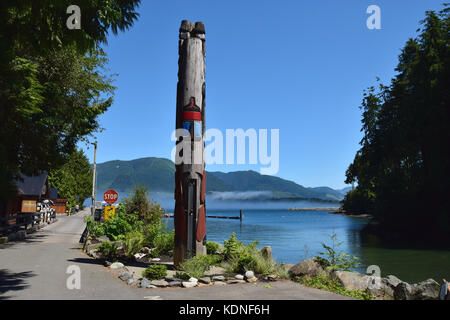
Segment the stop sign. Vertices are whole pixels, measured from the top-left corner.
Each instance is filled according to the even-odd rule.
[[[103,196],[104,201],[109,204],[111,204],[115,203],[118,199],[118,193],[116,191],[112,190],[106,190]]]

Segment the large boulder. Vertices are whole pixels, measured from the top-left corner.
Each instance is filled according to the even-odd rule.
[[[432,279],[429,279],[413,285],[414,289],[414,299],[417,300],[437,300],[439,296],[440,290],[440,285],[436,281]]]
[[[311,258],[304,260],[291,267],[288,272],[291,277],[299,277],[308,276],[310,277],[320,275],[326,275],[327,273],[325,269],[319,261],[315,258]]]
[[[434,279],[429,279],[416,284],[409,284],[405,282],[401,282],[394,290],[394,296],[396,300],[434,300],[438,299],[440,290],[440,286]]]
[[[368,290],[370,277],[356,272],[344,271],[334,271],[332,274],[332,278],[333,278],[339,281],[346,289],[353,290],[358,290],[363,291]]]
[[[396,286],[394,290],[394,298],[397,300],[413,300],[413,286],[410,284],[406,282],[402,282]]]

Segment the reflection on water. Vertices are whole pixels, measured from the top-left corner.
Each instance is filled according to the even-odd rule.
[[[450,278],[450,251],[435,251],[380,248],[376,243],[361,243],[360,231],[368,221],[363,218],[356,218],[330,214],[325,211],[290,211],[286,209],[243,209],[244,215],[242,223],[238,220],[230,220],[207,218],[207,240],[222,243],[235,231],[237,238],[245,243],[259,241],[259,248],[268,245],[272,247],[273,255],[277,262],[290,263],[297,263],[303,259],[316,256],[323,251],[321,243],[331,244],[330,235],[336,233],[339,240],[344,243],[338,249],[360,258],[361,266],[357,271],[364,272],[369,264],[380,265],[382,277],[393,274],[403,280],[410,282],[416,282],[431,278],[440,281],[443,277]],[[239,216],[239,210],[246,204],[241,202],[238,207],[236,203],[230,205],[233,209],[225,209],[226,203],[220,208],[207,208],[207,215]],[[306,205],[302,203],[302,207],[331,206],[326,204],[314,204]],[[173,219],[168,219],[168,225],[173,227]],[[298,203],[288,207],[301,207]],[[272,203],[271,207],[278,206]]]

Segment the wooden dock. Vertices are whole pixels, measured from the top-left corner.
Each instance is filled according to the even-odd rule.
[[[339,211],[340,208],[336,207],[327,207],[322,208],[288,208],[289,211]]]
[[[242,221],[243,215],[241,209],[239,216],[226,216],[210,215],[205,216],[208,218],[227,219],[240,220]],[[174,216],[174,214],[165,214],[164,216],[168,218],[173,218]]]

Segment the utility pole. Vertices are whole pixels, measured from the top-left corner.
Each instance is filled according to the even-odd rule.
[[[96,189],[95,187],[96,183],[96,159],[97,145],[97,141],[93,142],[95,143],[90,143],[94,145],[94,155],[93,172],[93,176],[92,195],[92,199],[91,212],[91,216],[94,216],[95,208]]]
[[[205,176],[204,151],[205,111],[205,28],[202,22],[193,23],[183,19],[179,32],[179,50],[176,119],[176,129],[185,129],[185,134],[177,139],[177,156],[182,156],[182,161],[176,161],[175,184],[175,208],[174,212],[175,234],[174,264],[177,268],[186,258],[206,254],[206,223],[205,200]],[[179,146],[183,146],[180,154]]]

